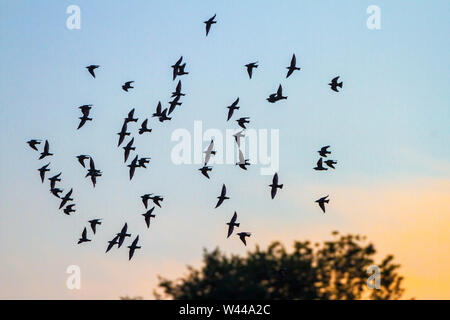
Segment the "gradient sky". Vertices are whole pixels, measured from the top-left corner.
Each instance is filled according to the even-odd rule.
[[[450,238],[449,101],[449,1],[214,1],[4,1],[0,1],[0,88],[1,104],[0,149],[0,298],[32,298],[51,299],[116,298],[122,295],[140,295],[150,299],[159,275],[174,277],[183,274],[186,264],[199,265],[203,247],[210,249],[218,246],[230,253],[245,254],[246,250],[237,238],[225,239],[227,221],[236,209],[243,229],[253,232],[248,248],[282,239],[288,246],[296,239],[327,240],[332,230],[364,234],[375,243],[381,255],[394,254],[406,279],[406,298],[450,298]],[[214,166],[210,182],[198,173],[199,165],[173,165],[170,158],[172,131],[182,127],[192,132],[195,120],[203,120],[203,128],[236,128],[236,124],[226,121],[226,107],[239,95],[241,108],[236,115],[250,116],[252,129],[280,129],[280,180],[285,186],[273,202],[269,195],[270,176],[261,176],[257,165],[245,172],[232,165]],[[160,125],[153,117],[149,123],[154,132],[134,139],[139,155],[153,157],[149,169],[138,171],[130,183],[116,136],[128,111],[134,106],[140,120],[151,116],[159,99],[166,105],[174,88],[170,67],[183,54],[190,75],[183,77],[184,104],[174,112],[173,120]],[[57,210],[59,202],[49,192],[48,182],[41,184],[37,169],[47,163],[24,143],[31,138],[49,139],[53,156],[51,160],[51,173],[63,172],[61,185],[66,191],[73,187],[77,213],[69,217]],[[127,220],[131,234],[139,234],[142,248],[129,263],[127,249],[114,250],[104,255],[106,244]],[[155,210],[157,216],[148,231],[140,214],[145,213],[139,195],[153,192],[164,196],[163,208]],[[94,190],[74,156],[82,153],[92,155],[103,174]],[[318,172],[311,170],[318,158],[316,150],[329,143],[338,163],[336,171]],[[81,246],[75,244],[88,219],[103,218],[104,222],[91,243]],[[66,8],[73,3],[81,7],[81,30],[66,29]],[[81,290],[70,290],[65,286],[67,265],[81,266]],[[381,8],[381,30],[368,30],[366,8],[373,3]],[[80,104],[92,104],[94,121],[77,131]],[[288,100],[272,105],[264,100],[281,82]],[[217,210],[213,209],[222,184],[226,183],[231,198]],[[294,52],[301,70],[285,80],[286,68]],[[338,74],[345,83],[340,94],[333,93],[326,84]],[[324,216],[313,200],[330,193],[331,201]],[[203,21],[216,13],[218,22],[205,39]],[[258,60],[260,65],[249,81],[244,64]],[[84,67],[90,64],[100,64],[95,81]],[[135,80],[135,89],[126,94],[120,87],[127,80]],[[129,126],[136,135],[137,126]]]

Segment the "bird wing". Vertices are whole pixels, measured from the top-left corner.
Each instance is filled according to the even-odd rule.
[[[224,183],[221,191],[221,197],[224,197],[226,194],[226,187]]]
[[[274,184],[271,188],[271,197],[273,200],[277,192],[277,189],[275,185]]]
[[[273,178],[273,182],[272,182],[274,186],[278,185],[278,175],[279,174],[275,173]]]
[[[92,157],[90,157],[90,170],[94,170],[93,171],[95,170],[95,166],[94,161]]]
[[[252,78],[252,72],[253,66],[252,68],[251,64],[247,64],[249,65],[246,65],[248,74],[250,79]]]
[[[320,204],[319,205],[323,212],[325,213],[325,205],[323,201],[322,201],[318,203]]]
[[[243,154],[241,150],[239,148],[239,163],[241,164],[245,163],[244,155]]]
[[[86,239],[87,234],[87,230],[86,227],[85,227],[82,233],[82,238],[85,239]]]
[[[234,214],[230,222],[232,224],[234,224],[237,219],[237,214],[235,211]]]
[[[227,238],[232,234],[234,229],[234,225],[233,224],[229,224]]]
[[[241,240],[244,244],[246,247],[246,244],[245,233],[240,233],[239,236]]]
[[[296,57],[294,53],[291,60],[291,64],[290,64],[293,69],[296,65]]]
[[[229,121],[233,114],[234,110],[233,108],[229,107],[228,106],[229,109],[228,114],[227,121]]]
[[[44,148],[44,153],[48,153],[49,151],[49,145],[48,140],[46,140]]]
[[[282,88],[281,83],[278,88],[277,93],[278,96],[282,96]]]

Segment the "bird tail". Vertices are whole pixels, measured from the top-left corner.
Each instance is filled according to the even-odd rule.
[[[282,189],[283,188],[283,184],[282,184],[278,186],[280,187],[278,188]]]
[[[329,203],[329,200],[324,200],[325,203]]]
[[[240,226],[240,223],[235,223],[235,226],[238,227]]]
[[[211,153],[212,155],[216,155],[216,151],[211,151]]]
[[[343,82],[341,82],[336,85],[341,88],[342,88]]]

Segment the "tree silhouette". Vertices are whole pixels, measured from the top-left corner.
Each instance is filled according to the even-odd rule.
[[[321,244],[317,243],[313,246],[309,241],[296,241],[292,252],[288,252],[280,242],[274,242],[265,250],[261,250],[258,245],[254,252],[248,252],[246,257],[240,257],[236,255],[227,256],[217,248],[210,252],[204,249],[203,260],[204,265],[198,270],[188,265],[189,274],[185,277],[173,281],[160,277],[158,286],[163,291],[162,295],[155,289],[154,294],[157,299],[167,298],[176,299],[330,299],[400,299],[404,290],[401,286],[403,278],[397,272],[399,265],[394,263],[392,255],[388,255],[379,264],[381,280],[379,289],[369,289],[367,282],[370,275],[367,271],[369,266],[376,264],[373,259],[376,251],[372,243],[365,244],[366,238],[359,235],[341,235],[334,230],[332,241],[326,241]]]

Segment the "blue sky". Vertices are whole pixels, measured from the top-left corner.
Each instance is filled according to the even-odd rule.
[[[318,226],[328,231],[346,229],[358,233],[357,227],[350,227],[331,206],[325,221],[313,201],[319,196],[349,187],[365,188],[401,182],[412,185],[424,179],[449,179],[449,80],[448,1],[419,2],[403,1],[216,1],[135,1],[129,2],[85,1],[0,1],[1,124],[0,146],[3,152],[0,158],[0,252],[2,264],[0,275],[0,298],[113,298],[123,294],[141,294],[149,298],[157,274],[164,274],[167,264],[181,266],[199,261],[202,247],[220,246],[229,252],[246,253],[238,239],[224,240],[225,224],[235,210],[239,212],[241,224],[254,233],[250,246],[268,240],[258,231],[270,226],[275,235],[297,224],[297,239],[302,239]],[[250,116],[252,129],[280,129],[280,181],[286,185],[275,202],[269,199],[270,176],[261,176],[256,166],[245,172],[233,166],[215,166],[210,182],[201,176],[196,165],[173,165],[170,160],[171,134],[175,129],[185,128],[192,132],[194,120],[203,120],[203,128],[234,129],[236,124],[226,122],[226,106],[240,96],[239,116]],[[172,81],[170,67],[182,54],[190,73],[182,78],[184,97],[172,120],[163,124],[151,119],[152,134],[135,138],[139,155],[152,157],[150,168],[141,172],[130,182],[116,134],[129,110],[134,107],[138,118],[150,118],[158,101],[166,105],[177,82]],[[55,155],[51,160],[52,173],[62,172],[64,191],[73,187],[78,212],[70,218],[57,211],[58,202],[40,182],[37,169],[45,163],[24,142],[31,138],[48,139]],[[126,220],[133,234],[140,234],[143,248],[129,264],[126,249],[103,255],[105,244],[121,227]],[[146,229],[140,214],[144,212],[139,196],[149,192],[161,194],[166,198],[150,230]],[[94,191],[75,158],[80,153],[91,154],[104,174]],[[321,174],[313,171],[319,147],[332,144],[333,157],[338,160],[338,169]],[[65,286],[65,268],[71,264],[80,265],[87,280],[81,292],[71,292]],[[104,223],[92,242],[83,248],[74,244],[89,218],[104,218]],[[381,7],[381,30],[368,30],[366,8],[372,3]],[[81,30],[68,30],[66,9],[71,3],[81,7]],[[94,121],[77,131],[79,105],[92,103]],[[264,100],[281,83],[289,100],[272,105]],[[148,292],[126,282],[126,274],[138,275],[144,269]],[[214,213],[213,208],[222,184],[226,184],[232,198]],[[338,74],[345,84],[341,94],[333,93],[326,84]],[[286,68],[294,52],[301,70],[285,80]],[[218,22],[205,39],[203,21],[216,13]],[[260,62],[252,80],[248,79],[244,65],[255,60]],[[90,64],[100,64],[96,80],[92,79],[84,67]],[[127,80],[135,80],[135,89],[126,94],[120,87]]]

